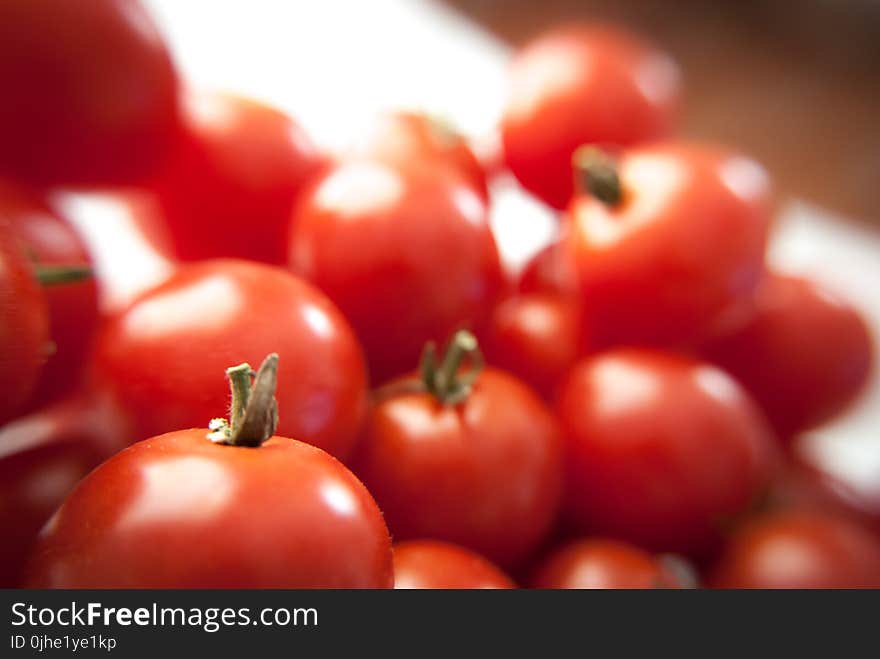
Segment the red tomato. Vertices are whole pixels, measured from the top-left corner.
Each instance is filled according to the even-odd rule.
[[[757,294],[755,314],[745,325],[710,342],[702,352],[706,357],[726,369],[748,389],[762,407],[782,438],[790,438],[797,433],[820,424],[845,409],[866,384],[871,369],[873,348],[867,325],[857,310],[822,287],[802,278],[771,273],[763,282]]]
[[[631,35],[609,27],[592,25],[572,25],[545,33],[525,47],[515,58],[510,72],[511,92],[500,124],[506,163],[524,187],[555,208],[563,209],[572,197],[571,159],[576,149],[586,143],[627,146],[663,137],[670,133],[676,118],[680,91],[679,71],[673,61],[665,54]]]
[[[481,163],[465,139],[444,121],[420,113],[399,111],[380,116],[371,128],[363,143],[359,147],[358,153],[395,165],[404,166],[421,162],[429,164],[447,163],[464,177],[484,199],[488,200],[486,176]]]
[[[52,349],[30,401],[29,409],[35,409],[69,394],[81,381],[98,318],[98,288],[94,277],[87,277],[67,282],[43,285],[43,293],[47,305],[49,321],[49,333]],[[81,238],[70,224],[40,201],[21,192],[4,187],[0,191],[0,206],[9,218],[12,229],[35,266],[82,268],[92,268],[92,261]]]
[[[529,260],[520,275],[518,286],[519,291],[523,293],[547,293],[574,296],[577,292],[574,267],[564,252],[562,240],[552,243],[542,249]]]
[[[4,532],[4,539],[0,546],[0,587],[15,587],[19,585],[23,566],[40,529],[81,478],[102,461],[123,447],[128,438],[121,421],[108,399],[91,393],[81,393],[76,396],[16,420],[0,428],[0,527]]]
[[[571,542],[555,551],[540,564],[532,578],[532,587],[547,589],[629,589],[686,588],[695,585],[683,576],[678,566],[664,557],[656,557],[641,549],[623,542],[604,539],[590,539]]]
[[[717,588],[880,588],[880,543],[876,536],[851,521],[824,514],[793,511],[774,514],[754,519],[738,531],[715,567],[709,583]]]
[[[336,308],[319,291],[280,268],[234,260],[216,260],[184,265],[169,280],[136,298],[127,308],[110,318],[100,337],[96,352],[98,377],[109,385],[134,422],[136,440],[181,428],[201,427],[227,405],[228,391],[216,376],[227,364],[246,360],[254,361],[272,350],[280,353],[279,432],[315,445],[342,459],[348,455],[357,437],[366,407],[366,372],[362,352],[350,327]]]
[[[714,367],[685,358],[644,350],[631,349],[608,352],[580,362],[561,386],[556,407],[567,443],[568,489],[566,503],[569,520],[582,532],[594,532],[628,540],[653,551],[673,551],[699,556],[714,548],[720,538],[721,527],[729,518],[744,511],[768,484],[775,468],[775,440],[754,404],[732,378]]]
[[[450,543],[428,540],[414,540],[396,544],[393,549],[394,559],[394,580],[396,589],[508,589],[516,587],[511,578],[490,562],[478,554]]]
[[[325,166],[325,160],[299,125],[278,110],[253,101],[226,94],[202,94],[190,94],[185,105],[185,134],[155,186],[179,259],[191,260],[219,257],[238,257],[278,264],[285,263],[289,218],[295,199],[307,182]]]
[[[46,301],[34,276],[32,268],[21,249],[21,245],[4,209],[0,208],[0,392],[0,425],[14,416],[32,395],[48,353],[49,341]]]
[[[604,197],[581,195],[573,201],[564,249],[573,264],[583,302],[607,343],[679,343],[737,321],[748,312],[762,273],[770,213],[770,188],[768,176],[757,163],[742,156],[706,146],[665,144],[630,152],[614,165],[593,152],[581,152],[586,162],[581,163],[595,193]],[[611,177],[611,190],[601,191],[602,177]]]
[[[381,383],[412,368],[426,340],[442,340],[463,324],[478,329],[485,321],[503,283],[498,253],[488,221],[486,206],[470,185],[446,168],[405,167],[360,160],[338,165],[303,197],[294,218],[290,252],[292,268],[323,290],[344,311],[364,345],[373,383]]]
[[[246,398],[240,394],[241,379],[231,373],[244,374],[248,388],[250,367],[246,364],[227,371],[233,381],[233,397],[227,445],[213,421],[210,439],[205,429],[178,430],[134,444],[98,467],[71,494],[44,529],[27,570],[26,584],[31,587],[76,588],[134,587],[143,588],[390,588],[393,584],[391,541],[380,511],[367,490],[341,463],[320,449],[295,440],[272,435],[278,418],[273,398],[274,384],[266,382],[267,358]]]
[[[170,56],[146,11],[137,0],[91,0],[87,2],[58,2],[54,0],[4,0],[0,5],[0,88],[8,91],[0,108],[0,173],[40,183],[87,184],[132,182],[154,171],[166,155],[174,139],[178,122],[177,97],[178,80]]]
[[[494,366],[510,372],[520,378],[548,399],[552,397],[557,385],[564,375],[585,352],[588,344],[581,322],[581,312],[575,299],[556,294],[534,294],[511,297],[499,304],[494,310],[484,342],[487,360]]]

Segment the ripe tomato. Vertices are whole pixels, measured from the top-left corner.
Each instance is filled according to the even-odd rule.
[[[478,362],[469,373],[457,372],[463,353],[477,354],[476,342],[471,334],[461,331],[455,334],[441,368],[434,368],[433,350],[427,350],[421,367],[423,381],[401,381],[389,386],[387,394],[380,394],[369,415],[352,467],[378,500],[394,536],[399,540],[430,538],[451,542],[475,551],[504,567],[514,566],[536,548],[555,521],[561,490],[561,445],[555,419],[536,394],[514,377],[490,368],[480,371]]]
[[[432,165],[446,163],[459,172],[484,199],[488,201],[488,191],[485,172],[481,163],[465,139],[444,121],[421,113],[399,111],[380,115],[358,148],[359,154],[396,165],[405,166],[421,162]]]
[[[150,174],[161,162],[172,145],[178,126],[177,93],[178,81],[170,56],[154,25],[138,0],[92,0],[88,2],[58,2],[54,0],[4,0],[0,5],[0,88],[8,91],[0,108],[0,173],[38,183],[89,184],[131,182]]]
[[[580,361],[560,388],[557,409],[567,444],[568,489],[566,503],[569,519],[580,532],[599,533],[627,540],[654,551],[673,551],[699,556],[714,548],[723,522],[746,509],[769,482],[775,467],[775,440],[759,411],[735,381],[717,368],[685,358],[646,350],[620,349]]]
[[[535,254],[526,264],[519,277],[518,290],[522,293],[545,293],[577,296],[577,285],[574,268],[563,248],[563,241],[559,240],[548,245]]]
[[[0,587],[15,587],[19,585],[23,566],[40,529],[79,481],[95,466],[123,447],[128,438],[121,419],[109,400],[92,392],[81,393],[9,423],[0,429],[0,527],[4,532],[4,539],[0,546]]]
[[[0,391],[4,392],[0,398],[0,425],[14,416],[32,395],[48,353],[48,314],[44,297],[36,280],[31,266],[21,249],[21,245],[4,209],[0,208]]]
[[[793,511],[773,514],[753,519],[737,532],[716,565],[709,584],[717,588],[880,588],[880,542],[875,535],[849,520],[819,513]]]
[[[70,224],[38,199],[18,190],[3,186],[0,190],[0,212],[5,213],[26,254],[37,268],[61,268],[78,277],[67,281],[45,284],[42,288],[48,311],[49,333],[52,348],[30,401],[29,408],[36,409],[69,393],[80,383],[98,318],[98,286],[93,276],[79,276],[92,269],[92,261],[81,238]]]
[[[557,385],[564,375],[584,353],[588,346],[588,340],[582,327],[580,310],[576,300],[566,296],[555,294],[533,294],[510,297],[495,308],[483,343],[488,362],[519,377],[546,398],[552,398]]]
[[[486,319],[503,283],[498,252],[489,226],[485,204],[469,184],[446,168],[405,167],[363,160],[339,164],[303,197],[294,218],[290,250],[291,267],[325,292],[349,319],[364,345],[374,384],[410,370],[426,340],[442,340],[463,324],[478,329]]]
[[[545,33],[526,46],[515,58],[510,72],[511,92],[500,124],[506,164],[524,187],[555,208],[565,208],[572,196],[571,158],[576,149],[586,143],[627,146],[669,135],[675,121],[680,91],[679,71],[673,61],[665,54],[631,35],[605,26],[589,25],[572,25]]]
[[[289,217],[296,197],[304,187],[325,165],[325,160],[300,126],[278,110],[252,101],[226,94],[191,93],[186,100],[184,134],[168,164],[155,185],[178,257],[186,261],[218,257],[238,257],[278,264],[285,263]]]
[[[606,343],[679,343],[737,321],[748,311],[764,268],[764,253],[770,217],[770,185],[765,171],[753,160],[722,150],[699,145],[665,144],[630,152],[617,163],[593,150],[578,152],[579,166],[594,194],[578,196],[572,203],[565,244],[584,303]]]
[[[516,587],[511,578],[490,562],[478,554],[453,544],[430,540],[414,540],[396,544],[393,549],[394,569],[394,581],[396,589],[508,589]]]
[[[99,338],[96,350],[97,376],[110,387],[133,420],[136,440],[181,428],[201,427],[227,405],[227,390],[215,376],[230,362],[258,359],[271,350],[281,355],[279,404],[281,419],[279,433],[319,446],[341,459],[348,455],[356,439],[367,406],[366,372],[362,352],[351,328],[333,304],[311,286],[278,267],[233,260],[214,260],[183,265],[169,280],[136,298],[127,308],[110,318]]]
[[[205,428],[171,432],[130,446],[97,468],[72,493],[44,529],[27,570],[26,584],[31,587],[76,588],[136,587],[141,588],[390,588],[393,584],[391,541],[380,511],[367,490],[340,462],[316,447],[291,439],[272,435],[277,417],[272,398],[275,385],[263,376],[274,367],[268,358],[249,393],[241,397],[241,379],[234,379],[231,424],[221,424],[230,432],[228,439],[218,438],[219,425],[209,439]],[[227,372],[241,374],[249,381],[250,367],[246,364]]]
[[[704,356],[734,375],[761,405],[781,437],[786,440],[801,431],[820,424],[843,410],[865,386],[871,368],[873,347],[868,328],[857,310],[822,287],[802,278],[771,273],[763,282],[757,294],[755,313],[746,324],[710,342],[703,351]]]
[[[641,549],[623,542],[612,540],[595,538],[573,541],[556,550],[539,565],[532,579],[532,587],[547,589],[627,589],[686,588],[694,586],[692,574],[689,579],[678,560],[670,557],[656,557]]]

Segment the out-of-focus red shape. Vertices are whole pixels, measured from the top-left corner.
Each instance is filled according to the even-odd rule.
[[[94,275],[82,280],[43,286],[42,291],[47,305],[49,317],[49,337],[52,346],[27,409],[36,409],[69,393],[80,384],[98,317],[98,285]],[[35,266],[55,266],[92,267],[93,263],[83,241],[73,226],[36,195],[5,185],[0,185],[0,212],[7,217],[25,252]]]
[[[394,580],[396,589],[506,589],[515,588],[514,581],[499,568],[477,553],[450,543],[430,540],[413,540],[397,544],[393,547],[394,557]]]
[[[680,76],[676,65],[667,55],[632,35],[608,26],[573,24],[546,32],[527,45],[516,55],[510,70],[511,92],[500,124],[506,164],[524,187],[556,209],[564,209],[573,195],[572,153],[583,144],[628,146],[665,137],[672,129],[677,113],[680,90]]]
[[[178,130],[178,80],[170,55],[152,21],[138,0],[90,0],[86,2],[58,2],[54,0],[4,0],[0,5],[0,87],[3,91],[3,101],[0,105],[0,174],[39,184],[94,184],[135,182],[154,172],[166,156]]]
[[[732,374],[747,388],[763,408],[781,438],[789,439],[799,432],[818,425],[844,410],[866,385],[872,364],[873,348],[867,325],[857,310],[822,286],[800,277],[771,273],[764,280],[757,293],[754,314],[746,324],[711,341],[702,351],[706,357]]]
[[[276,109],[251,100],[224,93],[190,92],[186,97],[183,135],[167,165],[154,183],[176,256],[184,261],[222,257],[244,258],[275,264],[285,263],[290,213],[298,194],[327,164],[327,158],[319,152],[303,129],[292,119]]]
[[[750,520],[734,535],[709,577],[709,584],[718,588],[880,588],[880,541],[876,535],[849,519],[824,513],[793,510],[774,513]]]
[[[130,438],[118,413],[107,397],[89,390],[18,419],[0,428],[0,526],[3,530],[3,540],[0,544],[0,587],[18,587],[22,567],[39,530],[80,479],[99,463],[126,445]]]

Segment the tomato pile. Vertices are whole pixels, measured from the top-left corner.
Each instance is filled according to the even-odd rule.
[[[799,453],[799,437],[845,411],[869,381],[873,343],[860,312],[815,283],[770,269],[764,258],[775,202],[770,176],[757,162],[729,147],[674,138],[682,78],[670,57],[634,35],[603,25],[572,25],[543,34],[516,54],[509,72],[511,93],[499,124],[502,166],[483,162],[451,126],[419,113],[388,112],[347,152],[324,154],[294,119],[272,107],[223,92],[190,90],[142,6],[131,0],[0,2],[0,88],[13,91],[0,106],[0,384],[0,585],[37,587],[306,588],[759,588],[880,587],[880,502],[838,482]],[[173,264],[171,275],[118,309],[102,303],[95,261],[72,224],[52,205],[56,188],[132,188],[154,200],[155,215],[137,220]],[[505,271],[488,218],[497,169],[509,171],[529,193],[559,212],[557,237],[516,274]],[[99,40],[113,57],[95,58],[91,42]]]

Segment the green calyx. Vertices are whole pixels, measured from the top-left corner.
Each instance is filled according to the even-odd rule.
[[[423,388],[445,405],[455,405],[465,400],[469,394],[484,364],[483,358],[475,336],[467,330],[459,330],[453,335],[439,365],[437,359],[437,350],[435,342],[429,342],[423,351],[420,364],[420,379]],[[466,358],[469,362],[469,368],[463,372],[458,371]]]
[[[273,353],[265,358],[258,371],[254,372],[249,364],[245,363],[226,369],[226,375],[230,382],[232,397],[229,420],[221,418],[212,419],[209,425],[210,432],[206,437],[213,442],[235,446],[256,447],[261,445],[274,434],[278,423],[278,411],[275,396],[277,381],[278,355]]]
[[[611,206],[617,206],[623,199],[623,192],[616,161],[612,156],[595,146],[586,145],[576,149],[572,160],[575,173],[575,181],[578,188],[587,192],[605,204]]]

